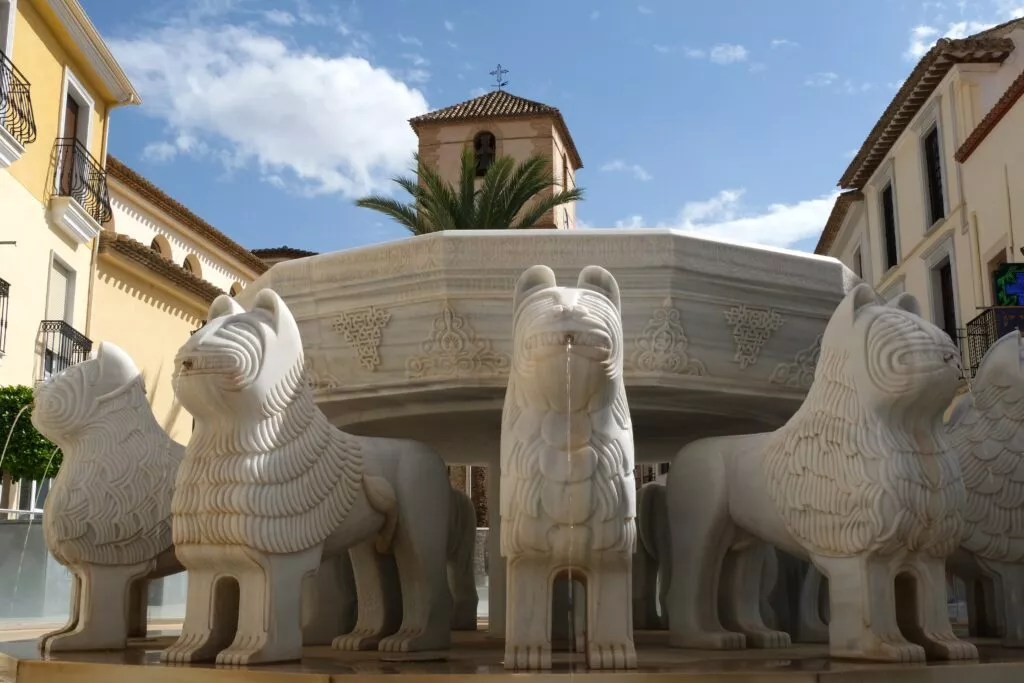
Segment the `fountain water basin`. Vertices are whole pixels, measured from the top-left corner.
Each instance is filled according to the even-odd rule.
[[[524,269],[539,263],[551,266],[560,281],[574,281],[581,268],[595,263],[611,271],[621,287],[625,338],[624,374],[634,426],[638,462],[668,461],[686,441],[705,436],[775,429],[797,409],[811,380],[817,356],[817,341],[832,311],[857,278],[835,259],[777,249],[733,244],[662,229],[622,230],[442,232],[276,264],[239,296],[244,305],[264,286],[279,292],[297,319],[319,405],[337,426],[359,434],[417,439],[431,445],[451,463],[474,464],[496,462],[501,411],[511,358],[513,285]]]

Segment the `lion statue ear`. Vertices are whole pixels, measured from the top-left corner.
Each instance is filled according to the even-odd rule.
[[[921,318],[921,310],[918,300],[912,294],[906,293],[902,293],[892,300],[888,305],[891,307],[898,308],[913,314]]]
[[[594,265],[586,266],[580,273],[578,280],[578,288],[588,289],[604,295],[610,300],[617,310],[621,310],[621,299],[619,287],[613,275],[604,268]]]
[[[216,318],[244,313],[245,310],[235,299],[223,294],[216,297],[209,308],[207,319],[212,320]]]
[[[279,335],[287,329],[298,333],[298,328],[293,316],[287,306],[279,295],[271,289],[263,289],[257,293],[250,311],[263,311],[268,313],[273,321],[273,327]]]
[[[140,374],[138,369],[131,357],[117,345],[107,341],[99,343],[95,356],[102,376],[117,380],[119,384],[125,384]]]
[[[845,310],[847,319],[852,321],[860,310],[868,306],[877,305],[881,303],[877,294],[871,286],[864,283],[855,286],[847,295],[844,300],[840,303],[836,313],[838,314],[840,310]]]
[[[516,283],[514,297],[513,311],[518,310],[523,300],[536,291],[556,286],[556,278],[552,269],[544,265],[536,265],[529,268],[521,274]]]

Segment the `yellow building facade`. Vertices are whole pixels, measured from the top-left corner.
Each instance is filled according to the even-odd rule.
[[[141,103],[138,95],[76,0],[0,0],[0,48],[3,52],[0,80],[0,225],[0,276],[7,284],[3,358],[0,362],[0,385],[31,384],[84,357],[89,351],[91,280],[97,264],[97,237],[111,213],[102,162],[109,134],[109,118],[112,108]]]

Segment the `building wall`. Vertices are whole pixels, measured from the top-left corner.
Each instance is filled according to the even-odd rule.
[[[54,179],[52,164],[54,140],[63,134],[59,129],[65,97],[65,73],[68,69],[87,92],[94,104],[90,119],[88,149],[95,159],[103,160],[108,105],[103,101],[86,68],[71,57],[30,0],[20,0],[17,4],[12,61],[30,83],[30,91],[38,134],[35,142],[26,146],[25,155],[8,170],[41,202],[48,200]],[[70,42],[70,38],[65,36],[60,39]]]
[[[134,197],[116,181],[110,181],[114,228],[117,233],[126,235],[148,246],[158,234],[162,237],[171,251],[170,261],[182,266],[186,257],[190,255],[198,260],[200,268],[199,276],[225,292],[229,292],[236,283],[243,286],[252,280],[252,276],[231,265],[227,258],[219,257],[211,246],[202,242],[196,235],[164,217],[141,200]]]
[[[460,175],[462,150],[467,145],[471,145],[477,133],[488,131],[496,137],[497,156],[511,156],[519,161],[533,155],[541,155],[551,163],[556,183],[552,190],[561,189],[561,152],[563,146],[550,117],[538,117],[529,119],[486,121],[474,121],[463,123],[425,125],[419,132],[419,153],[422,162],[436,168],[444,179],[451,183],[457,183]],[[536,227],[556,227],[555,218],[551,213]],[[575,205],[566,206],[569,211],[571,223],[575,226]],[[575,178],[569,161],[571,181],[575,187]]]
[[[93,338],[95,342],[110,341],[118,345],[130,355],[144,376],[148,396],[157,419],[177,442],[186,443],[191,434],[192,417],[175,401],[171,379],[175,354],[206,316],[207,304],[193,297],[182,295],[170,283],[164,284],[147,271],[137,270],[105,254],[99,259],[94,288]]]

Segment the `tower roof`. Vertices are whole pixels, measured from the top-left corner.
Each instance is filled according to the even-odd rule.
[[[417,134],[423,125],[453,123],[477,120],[492,120],[526,118],[545,116],[553,118],[573,163],[574,169],[582,168],[583,164],[577,149],[560,112],[557,108],[542,103],[517,96],[503,90],[494,90],[481,96],[418,116],[408,121]]]

